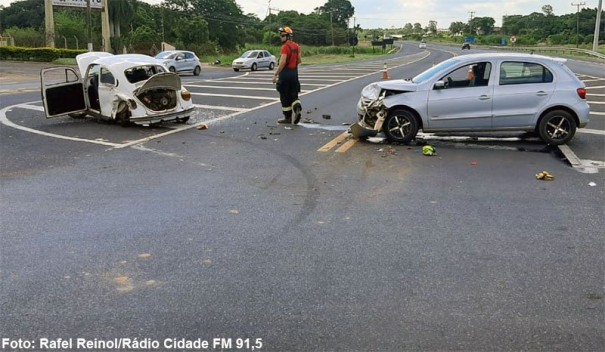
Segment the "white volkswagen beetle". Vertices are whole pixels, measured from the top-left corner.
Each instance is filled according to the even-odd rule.
[[[103,52],[90,52],[76,56],[79,72],[75,68],[63,66],[43,69],[41,73],[42,95],[47,118],[64,115],[79,116],[91,115],[102,119],[115,121],[124,125],[132,123],[143,125],[149,125],[169,121],[186,122],[194,111],[191,95],[181,84],[181,79],[177,74],[170,72],[160,61],[148,56],[137,54],[115,55]]]

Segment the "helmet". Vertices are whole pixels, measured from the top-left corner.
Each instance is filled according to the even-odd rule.
[[[288,26],[283,26],[285,27],[281,27],[277,30],[281,33],[279,34],[286,34],[290,36],[294,34],[293,33],[292,29]]]

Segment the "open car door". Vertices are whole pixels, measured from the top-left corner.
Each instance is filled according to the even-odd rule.
[[[83,84],[75,68],[68,67],[54,67],[41,70],[41,78],[42,96],[46,117],[46,119],[71,113],[84,112],[87,108]]]

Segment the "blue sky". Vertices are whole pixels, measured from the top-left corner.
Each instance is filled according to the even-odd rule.
[[[355,9],[355,22],[363,28],[381,28],[402,27],[407,23],[420,23],[424,28],[430,20],[436,21],[438,28],[448,28],[451,22],[458,21],[467,22],[471,16],[471,11],[473,17],[491,17],[495,19],[497,26],[501,25],[502,15],[527,15],[533,12],[540,12],[543,5],[552,5],[555,15],[575,13],[577,9],[572,3],[585,3],[584,7],[591,8],[597,8],[599,0],[554,0],[550,1],[518,0],[492,1],[484,0],[349,0]],[[260,19],[264,19],[268,12],[269,7],[282,10],[292,10],[307,14],[312,12],[314,8],[324,5],[328,0],[270,0],[235,0],[244,13],[255,13]],[[19,0],[0,0],[0,5],[8,6],[9,4]],[[141,0],[153,4],[158,4],[162,0]]]

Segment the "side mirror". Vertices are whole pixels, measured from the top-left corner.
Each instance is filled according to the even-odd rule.
[[[441,80],[440,80],[436,82],[435,81],[434,89],[436,90],[445,89],[446,87],[445,82]]]

